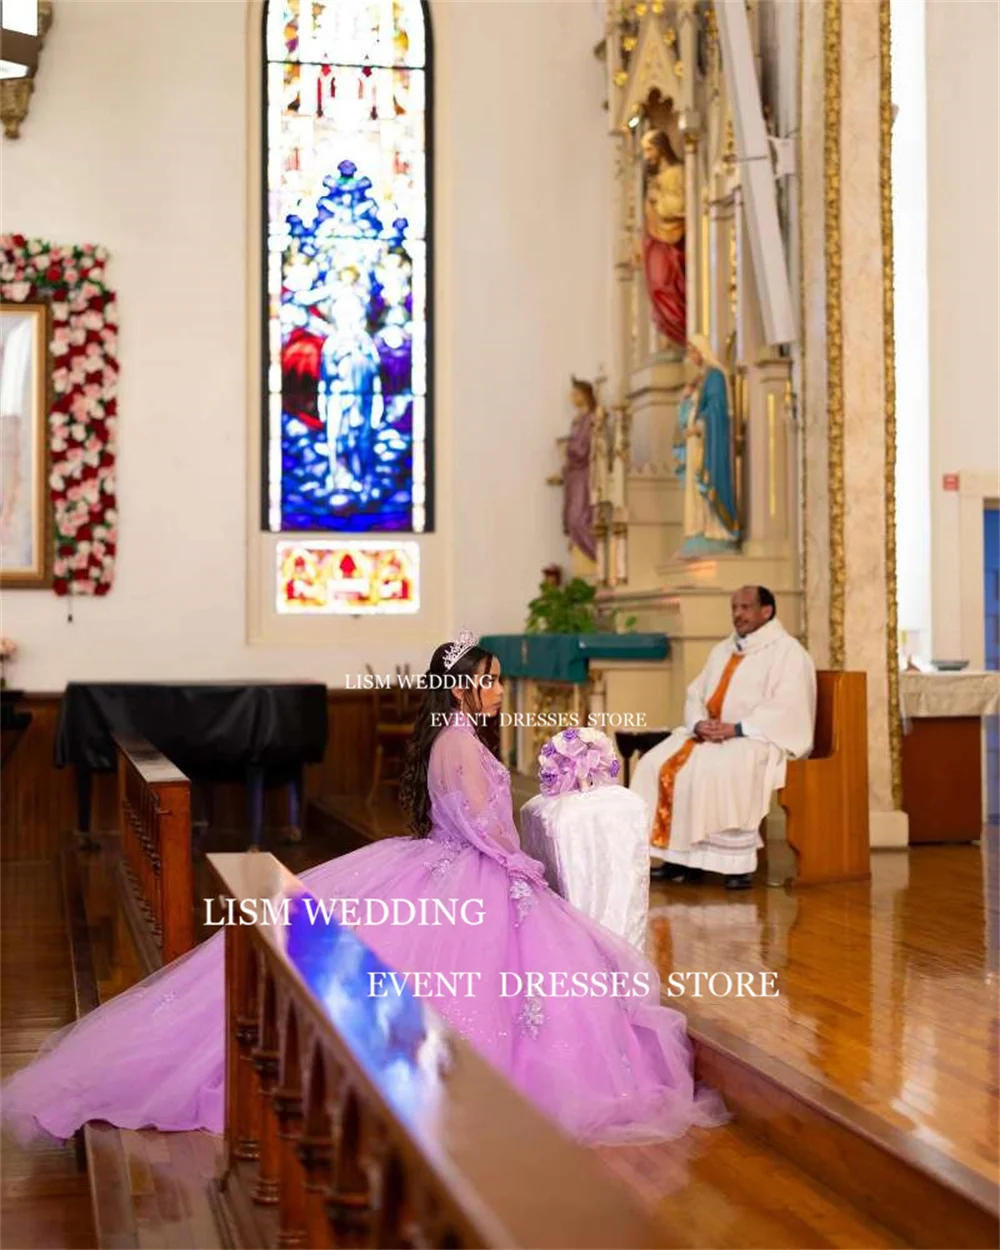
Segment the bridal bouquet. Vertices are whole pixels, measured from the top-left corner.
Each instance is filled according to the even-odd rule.
[[[539,757],[539,781],[542,794],[550,797],[617,783],[620,770],[620,763],[609,738],[598,730],[587,728],[568,728],[555,735],[542,747]]]

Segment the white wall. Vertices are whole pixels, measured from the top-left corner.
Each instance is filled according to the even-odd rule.
[[[897,443],[896,488],[898,617],[900,631],[906,631],[908,654],[931,657],[932,594],[930,434],[928,270],[922,259],[928,255],[927,204],[928,200],[926,0],[893,0],[891,7],[892,102],[899,110],[892,127],[892,162]]]
[[[438,533],[421,542],[432,601],[421,617],[380,622],[323,621],[288,645],[247,645],[249,510],[258,507],[247,482],[247,410],[258,381],[248,371],[247,212],[247,21],[241,0],[76,0],[57,6],[31,111],[19,141],[3,141],[0,229],[66,242],[96,241],[110,249],[109,279],[118,290],[121,320],[120,539],[116,586],[105,600],[74,600],[74,623],[67,623],[67,603],[46,592],[5,592],[2,630],[21,646],[13,680],[28,690],[58,689],[70,679],[175,679],[307,676],[338,684],[363,665],[424,664],[429,626],[448,637],[459,624],[483,631],[517,629],[544,564],[563,555],[557,492],[543,482],[556,465],[553,441],[568,425],[567,378],[606,361],[608,205],[601,69],[592,57],[596,23],[589,3],[451,1],[434,6],[437,80]]]
[[[542,3],[448,3],[445,48],[452,68],[452,106],[441,104],[453,159],[449,193],[453,247],[455,314],[449,348],[454,360],[453,420],[456,620],[476,629],[522,627],[524,602],[536,591],[542,566],[554,559],[569,565],[559,528],[559,491],[543,486],[545,474],[558,467],[551,437],[568,432],[567,408],[570,373],[591,377],[601,363],[609,365],[605,313],[610,291],[610,190],[606,182],[609,117],[600,107],[604,97],[603,68],[591,54],[598,37],[590,4]]]
[[[942,658],[963,657],[962,628],[962,553],[959,533],[960,495],[942,490],[943,474],[998,472],[1000,377],[998,295],[1000,288],[1000,255],[998,251],[1000,114],[998,47],[1000,40],[1000,6],[971,0],[927,0],[928,127],[928,260],[930,317],[931,471],[934,652]],[[897,264],[907,264],[905,256],[897,256]]]

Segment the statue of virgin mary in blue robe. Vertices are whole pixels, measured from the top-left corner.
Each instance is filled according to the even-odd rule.
[[[705,336],[694,335],[689,342],[688,358],[699,372],[693,387],[689,387],[681,402],[678,421],[678,446],[676,452],[676,473],[684,480],[684,542],[679,553],[680,557],[695,557],[738,548],[740,537],[735,488],[733,431],[725,372]]]

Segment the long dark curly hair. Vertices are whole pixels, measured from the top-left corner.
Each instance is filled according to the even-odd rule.
[[[496,657],[484,648],[473,646],[449,669],[445,669],[444,658],[452,643],[443,643],[433,653],[427,672],[427,683],[417,715],[413,733],[408,745],[400,786],[400,801],[413,835],[425,838],[431,829],[431,807],[427,784],[428,768],[432,746],[445,726],[448,714],[458,710],[452,691],[457,688],[462,697],[462,710],[472,714],[475,731],[481,742],[499,759],[499,714],[484,722],[478,715],[481,708],[481,691],[472,679],[489,672]],[[441,679],[451,679],[451,685],[440,684]]]

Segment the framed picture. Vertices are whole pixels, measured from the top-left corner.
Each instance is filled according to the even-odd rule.
[[[7,588],[45,587],[51,584],[52,558],[51,504],[48,482],[49,350],[49,310],[45,304],[0,303],[0,586]]]

